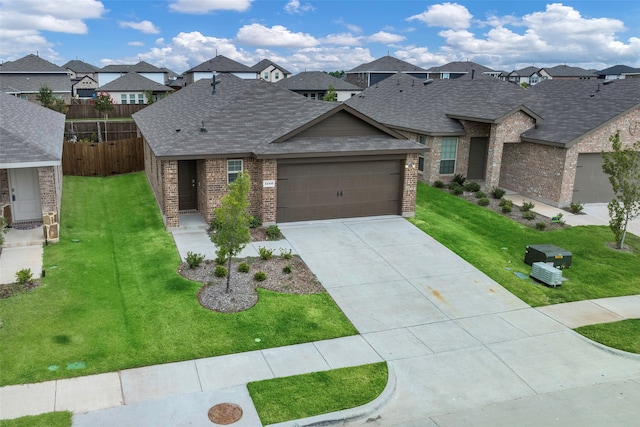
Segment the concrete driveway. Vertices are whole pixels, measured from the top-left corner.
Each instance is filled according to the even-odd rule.
[[[368,420],[355,423],[370,426],[429,426],[598,425],[632,425],[637,422],[637,404],[640,400],[640,357],[606,350],[588,341],[540,311],[533,309],[404,219],[395,216],[335,221],[282,224],[282,229],[291,245],[315,273],[331,295],[373,348],[394,367],[397,377],[397,390],[392,400]]]

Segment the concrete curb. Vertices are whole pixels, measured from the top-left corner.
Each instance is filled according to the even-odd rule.
[[[591,339],[579,333],[574,330],[574,331],[579,337],[595,347],[597,347],[609,353],[626,358],[631,360],[635,360],[640,361],[640,354],[633,353],[618,349],[610,347],[598,342]]]
[[[384,406],[391,399],[395,392],[397,384],[397,377],[393,366],[387,362],[388,372],[388,381],[386,386],[380,395],[370,402],[357,407],[311,417],[274,424],[271,424],[264,427],[300,427],[344,425],[345,423],[365,418]]]

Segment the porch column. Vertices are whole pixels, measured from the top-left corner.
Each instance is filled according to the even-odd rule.
[[[261,171],[260,182],[261,186],[260,211],[261,220],[266,226],[276,224],[277,204],[277,188],[275,185],[265,187],[265,181],[269,182],[272,181],[277,184],[277,160],[273,159],[266,159],[261,161]]]
[[[503,150],[503,142],[498,140],[497,135],[497,125],[492,123],[489,139],[487,158],[486,180],[485,182],[486,188],[489,192],[493,188],[499,186],[499,182]]]
[[[179,225],[179,202],[178,179],[178,162],[174,160],[162,161],[163,183],[163,209],[165,217],[165,224],[167,228],[178,227]]]

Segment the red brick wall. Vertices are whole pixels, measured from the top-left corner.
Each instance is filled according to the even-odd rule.
[[[415,216],[417,184],[418,180],[418,154],[407,154],[405,161],[405,165],[414,165],[411,167],[405,167],[404,174],[402,201],[402,216],[409,217],[413,217]]]
[[[165,216],[165,223],[166,227],[170,228],[179,226],[179,203],[178,180],[178,161],[174,160],[167,160],[159,162],[162,169],[163,185],[163,199],[162,210]]]

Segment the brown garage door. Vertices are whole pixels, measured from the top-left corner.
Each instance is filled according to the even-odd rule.
[[[377,160],[373,161],[290,164],[278,162],[278,189],[277,222],[283,222],[395,214],[399,214],[401,209],[402,171],[402,160]]]
[[[601,153],[590,153],[586,154],[579,154],[578,159],[574,187],[573,202],[589,203],[608,202],[614,198],[614,193],[608,180],[608,176],[602,170],[603,159]]]

